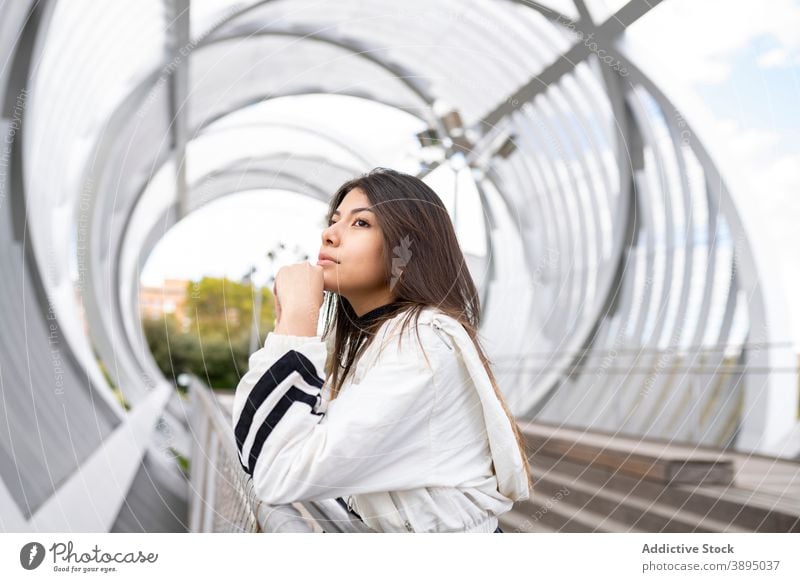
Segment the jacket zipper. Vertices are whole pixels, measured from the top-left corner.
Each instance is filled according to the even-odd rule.
[[[402,505],[399,500],[393,492],[387,492],[400,517],[404,519],[404,525],[407,531],[411,532],[415,531],[407,516],[405,511],[403,510]]]
[[[363,518],[357,508],[357,504],[355,502],[354,496],[350,495],[347,499],[347,506],[349,511],[358,519],[362,522],[364,522]]]
[[[431,320],[431,324],[438,337],[439,337],[451,352],[454,349],[446,339],[442,335],[443,331],[440,322],[436,319]]]

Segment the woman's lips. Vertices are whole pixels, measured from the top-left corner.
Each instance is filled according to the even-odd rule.
[[[317,263],[317,265],[321,266],[334,265],[339,264],[329,259],[319,259]]]

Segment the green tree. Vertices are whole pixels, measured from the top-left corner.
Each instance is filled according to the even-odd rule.
[[[242,375],[246,372],[249,358],[249,341],[253,319],[254,290],[251,286],[224,278],[203,277],[200,281],[188,282],[185,309],[186,322],[178,322],[172,313],[156,320],[143,320],[143,326],[150,350],[162,373],[175,383],[178,375],[185,372],[194,374],[215,389],[234,389]],[[261,290],[262,304],[259,325],[259,345],[263,345],[266,336],[274,327],[274,304],[271,289],[265,288]]]

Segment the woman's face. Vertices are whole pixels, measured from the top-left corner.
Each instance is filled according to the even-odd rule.
[[[348,192],[332,215],[329,226],[322,231],[322,244],[319,256],[327,255],[337,262],[320,261],[316,263],[323,267],[324,290],[335,292],[347,298],[353,305],[369,305],[379,296],[385,296],[388,290],[387,275],[383,252],[384,243],[381,229],[377,222],[375,213],[368,209],[371,205],[365,193],[360,188],[355,188]]]

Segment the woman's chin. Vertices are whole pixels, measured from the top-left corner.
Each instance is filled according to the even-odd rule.
[[[331,282],[328,281],[327,275],[323,280],[323,290],[330,292],[339,293],[338,286],[335,281]]]

